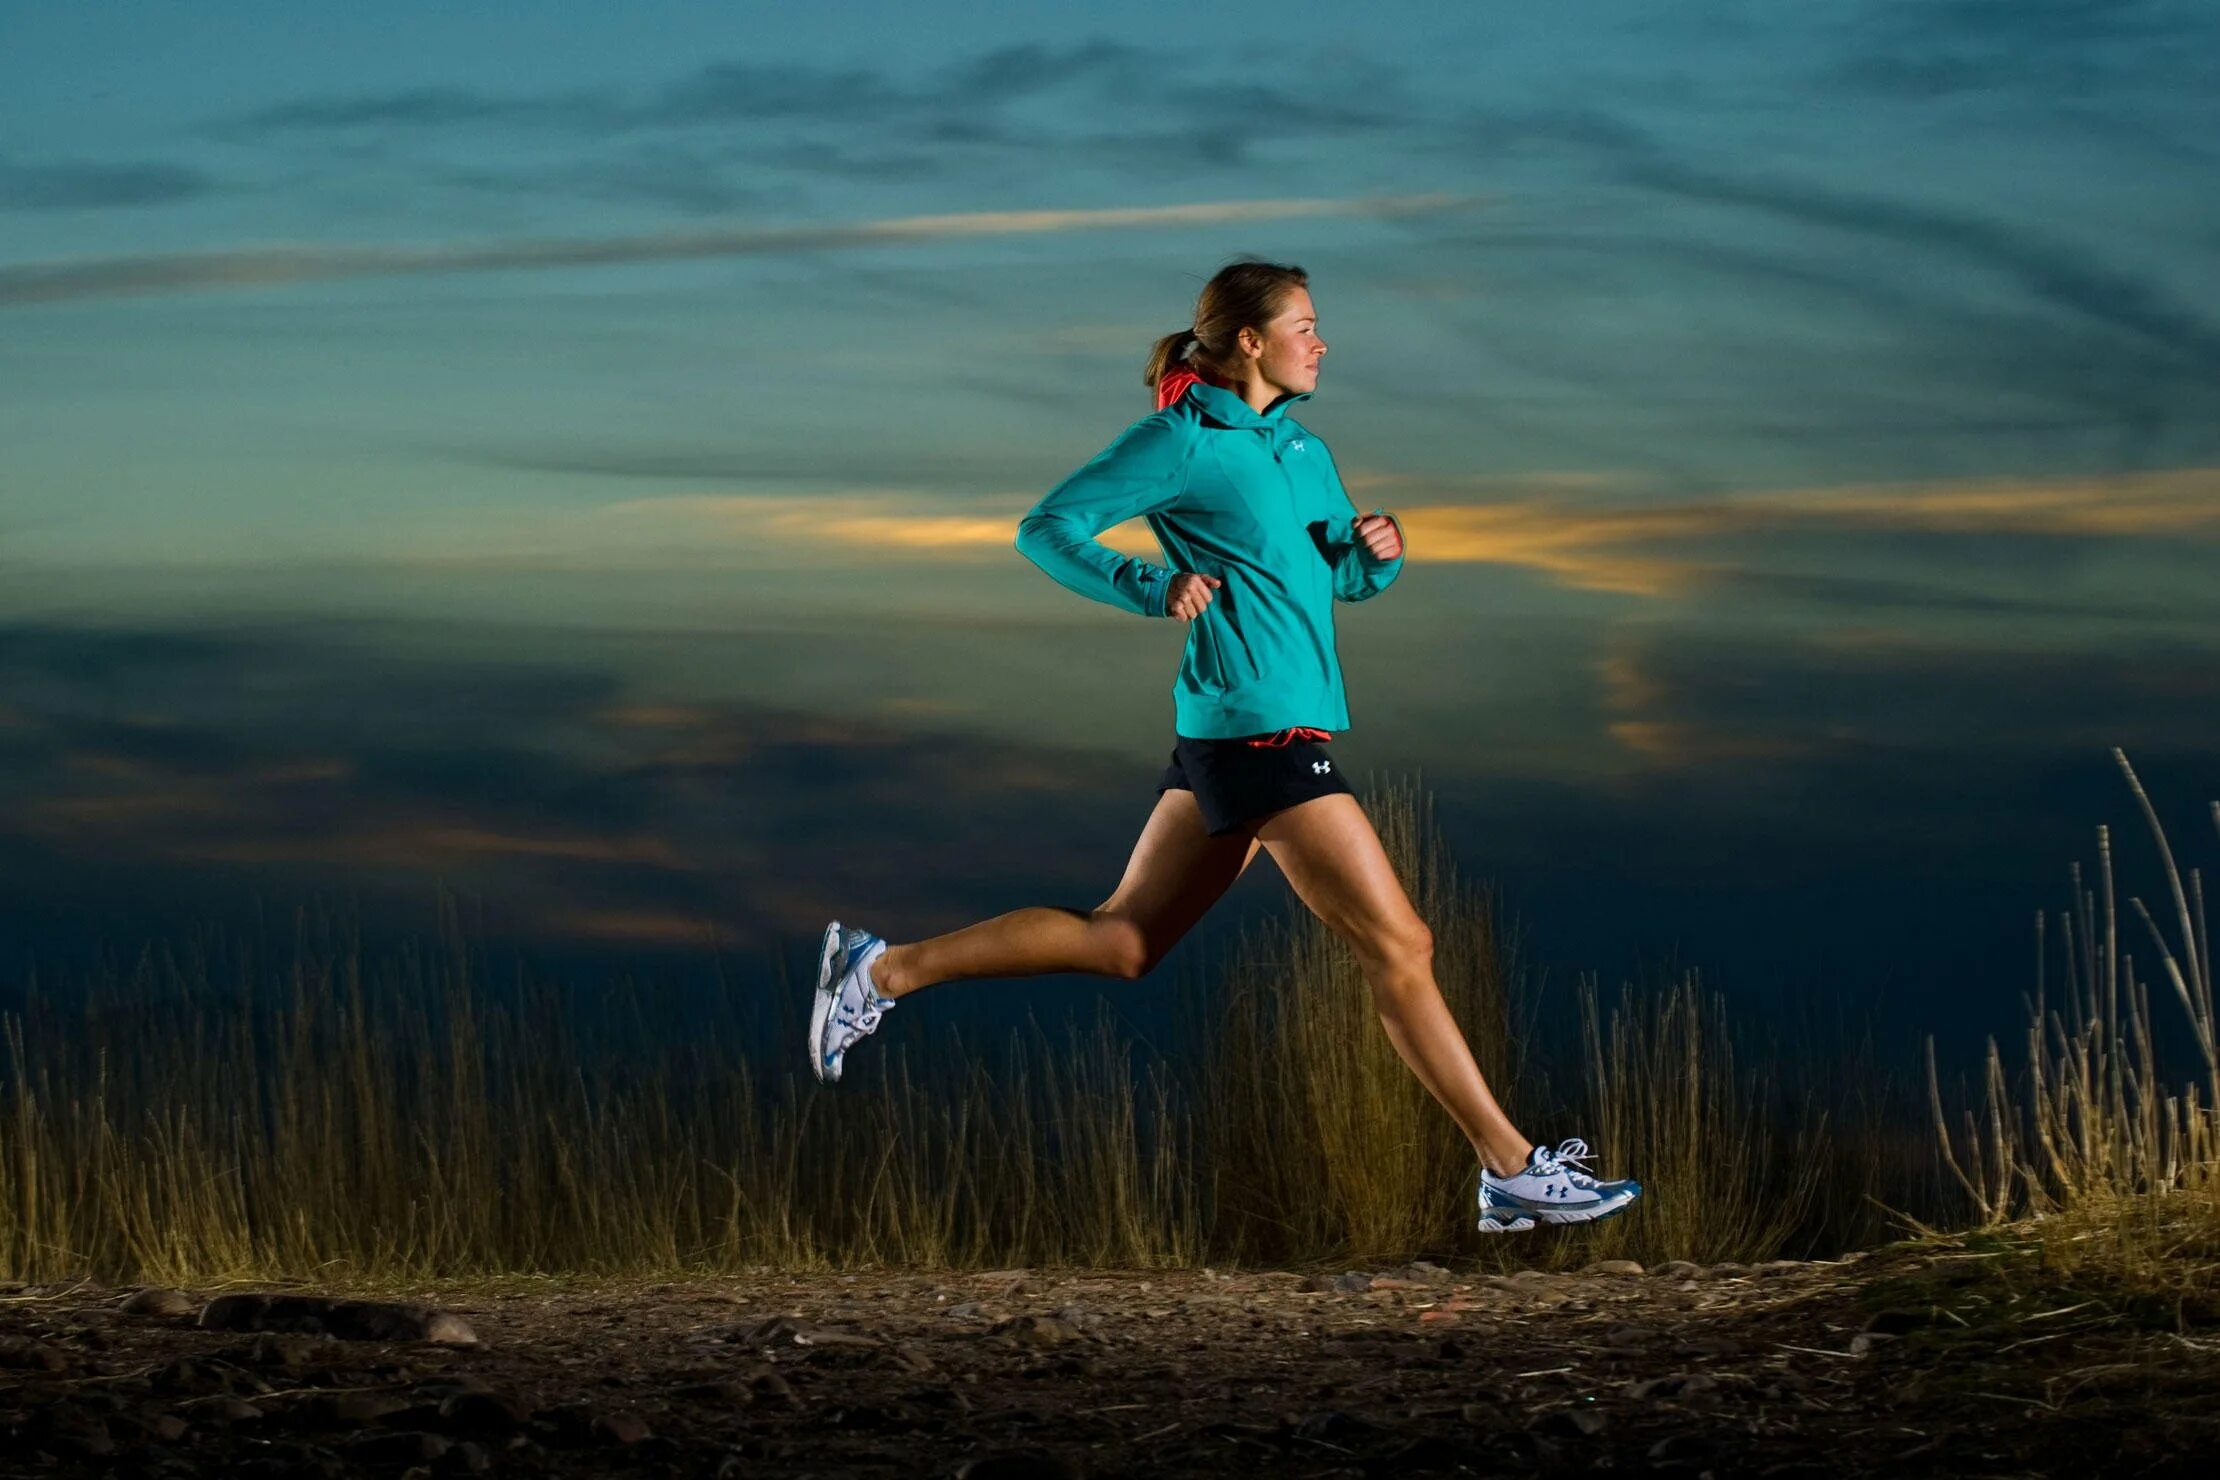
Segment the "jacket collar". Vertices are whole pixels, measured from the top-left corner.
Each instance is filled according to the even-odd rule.
[[[1295,428],[1285,413],[1293,403],[1308,400],[1312,393],[1306,392],[1283,395],[1270,404],[1263,413],[1258,413],[1235,391],[1199,381],[1186,388],[1185,397],[1193,401],[1202,415],[1221,426],[1269,431],[1278,436],[1292,433]]]

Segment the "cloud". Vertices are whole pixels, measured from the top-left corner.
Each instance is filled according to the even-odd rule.
[[[1670,162],[1656,155],[1623,161],[1617,171],[1627,181],[1695,200],[1746,207],[1802,224],[1878,239],[1911,250],[1923,259],[1948,258],[1989,270],[2017,283],[2035,298],[2073,317],[2084,319],[2181,362],[2182,368],[2209,375],[2220,371],[2220,329],[2198,304],[2184,299],[2154,278],[2136,276],[2022,225],[1986,219],[1973,214],[1865,193],[1834,190],[1804,182],[1732,177]]]
[[[630,671],[436,656],[436,644],[363,623],[205,633],[0,627],[0,708],[25,722],[0,734],[0,870],[19,920],[126,898],[186,909],[190,901],[344,888],[386,924],[414,918],[435,883],[470,889],[532,939],[701,950],[711,920],[727,946],[766,949],[821,928],[828,899],[872,899],[874,928],[929,933],[1015,891],[1084,905],[1098,898],[1100,860],[1072,844],[1074,833],[1127,842],[1137,794],[1145,814],[1149,764],[923,728],[959,708],[950,700],[893,692],[839,715],[739,699],[712,702],[632,689],[645,657]],[[812,659],[835,670],[886,639],[869,631],[830,638],[781,633],[786,644],[847,643]],[[873,817],[872,847],[820,824],[825,816]]]
[[[902,217],[818,227],[705,229],[594,239],[533,239],[424,248],[298,246],[20,264],[0,268],[0,308],[102,297],[205,291],[371,276],[533,269],[833,249],[999,236],[1158,227],[1181,228],[1302,217],[1382,217],[1470,208],[1482,198],[1437,193],[1411,196],[1197,202],[1182,205],[1065,210],[991,211]]]
[[[631,728],[697,728],[714,723],[717,712],[705,707],[663,703],[659,704],[625,704],[612,706],[593,712],[589,717],[600,723]]]
[[[1488,504],[1389,504],[1406,527],[1410,564],[1473,562],[1509,565],[1539,571],[1567,587],[1653,597],[1676,596],[1736,575],[1734,564],[1701,555],[1702,542],[1811,529],[1875,534],[2016,536],[2065,539],[2220,540],[2220,468],[2185,468],[2157,472],[2054,479],[1973,479],[1774,490],[1649,505],[1627,503],[1600,509],[1557,494]],[[1396,479],[1374,475],[1363,484],[1371,503],[1393,498]],[[1407,485],[1422,491],[1429,480],[1412,477]]]
[[[1725,731],[1692,723],[1633,720],[1615,720],[1607,727],[1610,735],[1628,750],[1657,766],[1678,769],[1730,760],[1783,760],[1808,753],[1810,746],[1768,736]]]
[[[653,135],[701,139],[709,175],[730,162],[806,175],[909,182],[975,168],[1006,186],[1016,170],[1121,167],[1158,175],[1167,157],[1229,171],[1252,168],[1259,151],[1401,126],[1425,132],[1403,70],[1348,52],[1261,38],[1221,67],[1187,50],[1147,49],[1099,36],[1060,46],[1024,41],[998,46],[921,71],[749,59],[714,61],[646,90],[596,88],[529,94],[450,86],[416,87],[348,97],[294,99],[211,120],[200,132],[223,141],[358,149],[365,134],[382,141],[492,132],[557,136],[570,156],[598,141]],[[557,172],[486,170],[443,177],[504,193],[548,188]],[[1055,120],[1075,116],[1091,120],[1176,118],[1176,123],[1070,129]],[[1316,79],[1297,89],[1266,80],[1277,71]],[[1268,140],[1254,128],[1258,117],[1274,120]]]
[[[1978,581],[2011,575],[2008,558],[2028,559],[2055,575],[2051,550],[2086,560],[2101,541],[2132,541],[2160,555],[2220,540],[2220,466],[2052,478],[1984,478],[1830,485],[1645,500],[1626,477],[1593,473],[1459,478],[1350,469],[1345,479],[1358,508],[1387,507],[1403,522],[1410,566],[1497,565],[1532,571],[1567,589],[1664,600],[1733,591],[1807,596],[1835,604],[1915,605],[2003,611],[2059,609],[2044,590],[2024,595],[1976,589]],[[331,552],[349,564],[447,570],[795,570],[1010,562],[1018,520],[1041,497],[1037,488],[963,497],[915,486],[785,489],[772,485],[753,492],[659,495],[570,508],[492,506],[444,513],[396,530],[382,549]],[[1938,581],[1856,575],[1840,567],[1866,539],[1876,562],[1902,565],[1923,548],[1933,552]],[[1099,532],[1108,549],[1160,562],[1164,555],[1144,517]],[[1816,539],[1825,541],[1818,572],[1772,568]]]
[[[1707,570],[1704,580],[1708,597],[1739,596],[1817,604],[1839,611],[1872,612],[1884,611],[2040,616],[2069,615],[2078,620],[2175,621],[2194,614],[2180,599],[2156,591],[2144,602],[2107,601],[2080,593],[2015,595],[1973,589],[1965,585],[1809,570],[1779,570],[1745,568]],[[1986,552],[1994,563],[2001,553],[1992,545]]]
[[[952,167],[949,159],[941,154],[914,148],[892,148],[872,142],[850,146],[805,139],[782,139],[764,146],[752,146],[736,151],[755,164],[803,176],[830,177],[877,183],[912,182],[943,175]]]
[[[1715,480],[1672,461],[1733,443],[1769,442],[1758,454],[1773,462],[1933,465],[1961,441],[1971,457],[1994,461],[1993,442],[2009,442],[2021,467],[2078,466],[2094,460],[2145,467],[2205,461],[2220,451],[2220,382],[2197,358],[2220,353],[2220,335],[2190,319],[2167,327],[2178,296],[2155,275],[2146,297],[2141,275],[2066,251],[2047,279],[2031,263],[1990,264],[1969,284],[1965,248],[1894,238],[1895,253],[1851,259],[1834,239],[1791,244],[1735,215],[1715,225],[1681,211],[1673,231],[1462,229],[1431,243],[1401,292],[1431,296],[1447,324],[1489,344],[1490,354],[1540,410],[1595,454],[1625,459],[1696,488]],[[1721,329],[1627,335],[1613,320],[1584,314],[1599,297],[1687,303],[1730,295],[1743,319]],[[1468,412],[1472,399],[1415,383],[1392,386],[1398,403]],[[1511,316],[1488,304],[1507,275],[1529,290],[1529,309]],[[1582,403],[1609,405],[1611,415],[1571,420]],[[1862,206],[1829,224],[1854,231]],[[1815,321],[1848,327],[1814,334]]]
[[[1477,563],[1510,565],[1538,571],[1570,588],[1661,597],[1681,591],[1704,572],[1703,564],[1685,557],[1648,553],[1639,546],[1720,532],[1729,525],[1729,515],[1713,504],[1599,511],[1565,507],[1550,500],[1496,505],[1422,505],[1393,508],[1408,537],[1406,564]]]
[[[295,99],[213,119],[201,131],[226,140],[314,138],[365,131],[424,133],[492,129],[543,131],[589,137],[661,130],[716,130],[729,137],[737,125],[823,126],[848,132],[858,142],[900,137],[938,146],[988,144],[1044,151],[1071,142],[1039,128],[1008,126],[1002,115],[1050,94],[1090,102],[1094,112],[1116,111],[1143,116],[1174,108],[1197,133],[1229,126],[1252,132],[1256,118],[1270,117],[1281,135],[1371,127],[1409,117],[1390,102],[1408,95],[1403,71],[1338,48],[1328,57],[1264,37],[1220,73],[1209,71],[1190,50],[1144,48],[1098,36],[1061,47],[1030,41],[1003,44],[913,75],[882,68],[755,60],[715,60],[638,95],[607,88],[518,94],[455,86],[422,86],[348,97]],[[1295,69],[1330,61],[1321,83],[1296,89],[1265,81],[1276,58]]]
[[[1781,734],[1778,716],[1768,715],[1757,723],[1733,722],[1737,717],[1709,709],[1701,719],[1676,711],[1694,707],[1676,669],[1669,681],[1652,654],[1621,633],[1618,648],[1594,659],[1591,666],[1600,684],[1599,705],[1605,714],[1605,732],[1631,755],[1653,770],[1680,770],[1734,760],[1785,760],[1815,752],[1819,747],[1811,738]]]
[[[610,127],[622,124],[625,113],[602,92],[581,90],[533,96],[504,96],[466,87],[422,86],[347,98],[295,99],[220,118],[202,127],[202,133],[227,140],[294,133],[319,133],[371,127],[382,129],[449,128],[466,125],[501,124],[556,128],[568,131]]]
[[[1613,630],[1591,664],[1601,728],[1645,771],[1688,770],[1741,760],[1801,758],[1801,766],[1767,769],[1818,798],[1817,781],[1834,770],[1899,771],[1906,786],[1915,785],[1910,757],[1954,758],[1957,767],[1986,752],[2000,767],[2011,755],[2055,756],[2082,747],[2093,756],[2127,736],[2188,736],[2207,732],[2220,691],[2205,645],[2157,638],[2120,653],[2095,648],[2030,646],[2016,638],[1994,646],[1910,628],[1830,626],[1792,634],[1763,629],[1683,631],[1625,624]]]
[[[1882,0],[1864,7],[1839,34],[1843,58],[1822,71],[1822,81],[1893,99],[1929,99],[1976,91],[2013,91],[2047,103],[2128,80],[2145,85],[2180,68],[2185,78],[2213,44],[2212,28],[2194,23],[2195,9],[2133,0]]]
[[[1476,152],[1495,158],[1508,158],[1533,145],[1553,154],[1570,152],[1608,159],[1651,156],[1663,147],[1649,130],[1595,107],[1546,105],[1527,107],[1499,104],[1464,108],[1412,140],[1413,149],[1470,157]]]
[[[209,819],[225,817],[229,806],[217,787],[202,785],[168,787],[119,795],[57,797],[33,802],[23,813],[18,829],[27,835],[44,837],[76,846],[83,840],[113,830],[137,827],[156,819],[194,818]]]
[[[999,47],[944,68],[937,96],[944,101],[961,101],[986,97],[1002,101],[1083,84],[1123,96],[1158,79],[1165,56],[1119,42],[1096,37],[1063,49],[1034,42],[1021,42]]]
[[[839,566],[969,558],[1012,547],[1018,518],[1038,495],[969,500],[958,510],[945,498],[898,488],[856,489],[782,497],[779,493],[671,495],[625,500],[567,510],[493,508],[449,515],[435,528],[418,528],[368,559],[428,569],[721,568]]]
[[[104,163],[73,161],[26,164],[0,159],[0,211],[115,209],[168,204],[204,195],[216,188],[212,178],[199,169],[166,163]]]
[[[619,943],[633,946],[694,948],[706,952],[716,946],[731,944],[731,928],[710,912],[695,914],[651,910],[565,909],[542,914],[534,921],[538,932],[552,939],[579,939]]]
[[[822,449],[805,447],[792,451],[653,445],[604,447],[565,445],[510,449],[438,444],[420,450],[464,464],[531,473],[551,473],[632,481],[760,485],[782,497],[800,489],[812,497],[854,484],[901,484],[953,495],[1005,480],[1011,471],[1008,453],[974,444],[945,451],[888,441],[845,445],[837,471],[830,470]]]
[[[1736,508],[1789,510],[1801,517],[1847,526],[1940,532],[2013,533],[2070,536],[2220,536],[2220,468],[2183,468],[2158,471],[2037,479],[1988,478],[1924,483],[1853,485],[1736,498]]]
[[[667,839],[645,835],[613,836],[511,832],[427,819],[398,825],[377,824],[339,833],[321,831],[294,835],[184,842],[170,848],[166,856],[189,861],[271,864],[307,862],[356,868],[408,868],[428,871],[489,858],[548,859],[587,863],[636,865],[682,873],[695,868]],[[33,808],[34,821],[42,814]]]
[[[724,164],[693,148],[667,143],[641,143],[609,157],[573,160],[538,169],[433,166],[422,177],[436,186],[497,195],[550,194],[566,199],[589,198],[620,201],[643,201],[702,216],[723,213],[765,201],[767,190],[733,183]]]

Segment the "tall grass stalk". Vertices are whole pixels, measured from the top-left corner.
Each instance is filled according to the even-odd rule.
[[[1771,1258],[1811,1223],[1823,1176],[1830,1170],[1829,1129],[1824,1113],[1804,1102],[1783,1105],[1769,1074],[1739,1069],[1723,998],[1700,991],[1695,972],[1659,994],[1640,995],[1627,986],[1606,1018],[1593,981],[1582,983],[1581,1002],[1587,1072],[1585,1125],[1593,1128],[1592,1145],[1618,1165],[1638,1169],[1645,1193],[1636,1211],[1598,1225],[1587,1257],[1679,1258],[1706,1262]]]
[[[2159,1233],[2201,1207],[2209,1216],[2220,1188],[2220,1057],[2214,1039],[2213,968],[2206,929],[2201,874],[2192,868],[2186,894],[2165,832],[2123,751],[2114,755],[2158,844],[2180,934],[2170,943],[2139,897],[2129,901],[2149,932],[2182,1014],[2164,1019],[2184,1023],[2203,1070],[2203,1082],[2169,1088],[2159,1060],[2159,1035],[2148,983],[2120,945],[2109,829],[2097,828],[2103,933],[2098,941],[2096,892],[2082,889],[2079,864],[2072,865],[2073,908],[2060,914],[2065,980],[2058,1005],[2047,996],[2044,916],[2035,917],[2036,973],[2024,1039],[2025,1069],[2017,1091],[2009,1082],[1995,1039],[1989,1040],[1979,1089],[1953,1122],[1946,1114],[1930,1038],[1925,1049],[1930,1106],[1940,1157],[1982,1224],[2075,1213],[2155,1251]],[[2184,1237],[2220,1243],[2190,1215]],[[2220,832],[2220,803],[2212,804],[2213,822]]]

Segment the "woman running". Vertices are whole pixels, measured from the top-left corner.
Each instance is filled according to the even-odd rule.
[[[1379,509],[1358,516],[1324,443],[1287,413],[1313,393],[1325,349],[1302,268],[1244,259],[1221,268],[1200,294],[1193,326],[1159,340],[1143,374],[1159,405],[1051,491],[1018,524],[1015,548],[1065,587],[1139,616],[1179,618],[1189,629],[1174,689],[1175,741],[1156,802],[1114,894],[1091,911],[1030,906],[929,939],[899,945],[833,920],[824,932],[808,1049],[818,1078],[838,1080],[846,1051],[909,993],[950,980],[1073,971],[1137,980],[1161,960],[1265,847],[1305,905],[1354,950],[1392,1045],[1469,1138],[1481,1163],[1478,1227],[1491,1233],[1598,1219],[1621,1211],[1641,1194],[1637,1181],[1599,1181],[1585,1171],[1586,1144],[1571,1138],[1554,1150],[1527,1141],[1494,1099],[1432,976],[1433,935],[1411,906],[1372,825],[1324,747],[1349,722],[1335,642],[1333,603],[1370,600],[1397,579],[1405,553],[1400,521]],[[1113,552],[1094,536],[1143,515],[1175,569]]]

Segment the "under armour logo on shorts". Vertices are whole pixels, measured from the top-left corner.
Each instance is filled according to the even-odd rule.
[[[1328,772],[1331,768],[1331,762],[1327,760],[1320,760],[1313,763],[1314,774],[1322,774]]]

